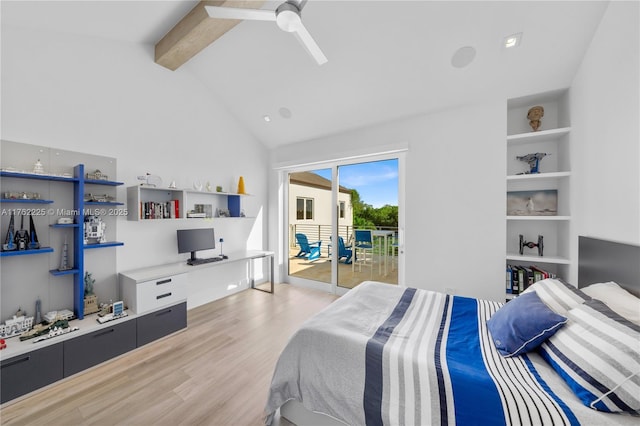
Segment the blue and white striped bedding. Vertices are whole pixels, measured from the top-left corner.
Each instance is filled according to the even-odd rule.
[[[266,409],[268,424],[279,406],[291,399],[299,400],[308,410],[325,414],[350,425],[446,425],[450,424],[515,425],[636,424],[639,418],[593,411],[582,405],[558,375],[535,353],[504,359],[494,347],[486,327],[486,320],[500,307],[499,303],[370,282],[360,285],[308,321],[291,339],[281,356],[275,369]]]

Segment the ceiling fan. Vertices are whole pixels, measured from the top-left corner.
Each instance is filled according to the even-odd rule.
[[[288,0],[277,7],[275,11],[258,9],[248,9],[227,7],[209,6],[204,6],[210,18],[230,19],[272,21],[276,22],[279,28],[286,32],[293,33],[319,65],[326,63],[327,59],[301,21],[301,11],[308,0],[303,0],[299,2],[295,0]]]

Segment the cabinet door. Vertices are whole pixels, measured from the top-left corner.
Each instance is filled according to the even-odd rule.
[[[136,320],[129,320],[124,322],[98,330],[92,333],[64,342],[64,376],[66,377],[110,359],[136,348]]]
[[[187,327],[186,302],[153,312],[137,319],[137,328],[138,346],[140,346]]]
[[[1,403],[8,401],[54,382],[63,378],[63,343],[54,344],[28,353],[3,360],[0,364],[0,389]]]

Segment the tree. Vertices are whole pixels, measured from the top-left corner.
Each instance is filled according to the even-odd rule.
[[[351,200],[353,211],[353,225],[357,228],[366,228],[379,227],[398,228],[398,206],[386,205],[380,208],[374,208],[372,205],[364,203],[361,199],[359,194],[356,189],[351,189]]]

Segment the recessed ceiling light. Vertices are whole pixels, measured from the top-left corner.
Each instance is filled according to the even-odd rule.
[[[270,122],[271,120],[270,116],[268,115],[264,115],[263,118],[265,122]]]
[[[280,116],[286,119],[287,119],[291,118],[292,114],[291,110],[285,107],[281,107],[279,110],[279,112]]]
[[[476,53],[475,48],[470,46],[467,46],[459,48],[452,57],[451,62],[452,66],[458,68],[462,68],[467,66],[474,60]]]
[[[522,37],[522,33],[516,33],[518,34],[513,34],[508,36],[504,38],[504,40],[503,44],[505,48],[511,48],[519,46]]]

